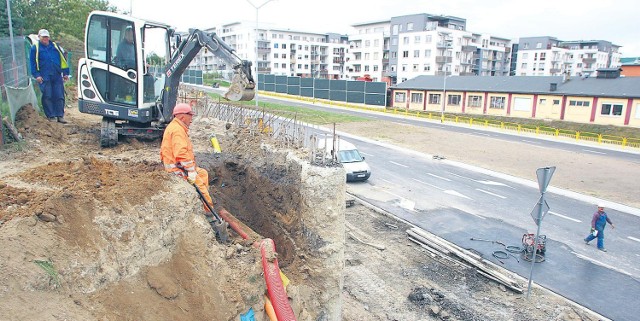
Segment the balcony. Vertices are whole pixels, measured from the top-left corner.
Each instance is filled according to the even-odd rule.
[[[583,58],[582,61],[584,64],[591,64],[596,62],[596,58],[586,57],[588,58]]]
[[[271,48],[267,47],[267,48],[262,47],[258,47],[258,54],[267,54],[271,52]]]
[[[474,76],[477,74],[473,72],[469,72],[465,71],[464,72],[460,72],[460,76]]]
[[[463,45],[462,48],[462,52],[475,52],[477,50],[477,46],[473,45]]]
[[[436,56],[436,63],[451,63],[452,61],[452,57],[448,56]]]
[[[461,60],[460,64],[463,65],[469,65],[473,64],[472,60],[470,59],[466,60]]]
[[[549,70],[551,74],[557,74],[561,73],[561,69],[557,68],[552,68]]]
[[[291,58],[290,61],[291,64],[295,64],[297,60],[296,58]]]
[[[436,71],[435,74],[437,76],[446,76],[444,75],[449,76],[453,74],[449,71],[446,72],[442,71]]]

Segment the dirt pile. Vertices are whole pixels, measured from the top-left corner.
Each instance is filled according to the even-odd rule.
[[[5,164],[0,171],[0,244],[0,269],[7,272],[0,276],[0,319],[47,320],[73,319],[78,320],[237,320],[239,314],[253,308],[259,321],[264,319],[263,298],[265,287],[259,253],[236,235],[232,244],[219,245],[202,215],[202,208],[191,185],[162,171],[157,159],[159,142],[139,142],[134,140],[111,149],[100,149],[96,141],[86,144],[99,127],[99,121],[69,109],[67,116],[71,123],[60,128],[65,137],[50,135],[61,125],[43,120],[35,111],[23,108],[21,122],[29,147],[21,152],[7,151]],[[344,181],[334,178],[325,188],[314,188],[319,181],[333,177],[336,169],[319,169],[301,163],[294,152],[279,151],[261,143],[262,139],[239,132],[220,139],[227,151],[218,159],[211,155],[203,135],[209,131],[224,132],[222,123],[197,122],[192,129],[196,148],[200,165],[210,170],[212,190],[219,205],[229,209],[251,228],[275,240],[283,271],[291,280],[288,290],[295,313],[302,319],[335,318],[340,314],[341,270],[344,250],[343,235],[338,227],[344,220]],[[253,151],[245,156],[234,153],[243,149]]]

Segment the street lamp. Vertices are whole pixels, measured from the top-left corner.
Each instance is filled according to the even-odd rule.
[[[258,39],[259,31],[258,27],[259,15],[259,9],[266,5],[266,4],[276,0],[268,0],[258,6],[254,5],[250,0],[247,0],[248,3],[255,8],[256,12],[256,16],[255,39],[255,75],[254,79],[255,85],[255,98],[254,96],[255,103],[255,107],[258,108],[258,77]]]
[[[441,46],[443,47],[443,63],[442,67],[443,77],[443,93],[441,111],[441,117],[440,119],[442,124],[444,121],[444,113],[446,101],[446,87],[447,71],[446,66],[447,68],[447,57],[446,53],[450,47],[451,40],[446,39],[448,33],[442,33],[438,33],[442,38]]]

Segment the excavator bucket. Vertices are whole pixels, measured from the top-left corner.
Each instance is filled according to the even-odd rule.
[[[228,91],[224,95],[225,98],[231,101],[249,101],[253,99],[255,95],[255,83],[249,81],[246,77],[239,73],[235,73],[234,75]]]

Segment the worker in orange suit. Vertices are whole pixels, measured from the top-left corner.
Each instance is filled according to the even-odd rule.
[[[194,183],[200,190],[207,202],[213,207],[213,202],[208,189],[208,172],[204,169],[197,167],[191,141],[188,134],[188,130],[193,118],[194,113],[190,105],[185,103],[180,103],[175,106],[173,113],[174,118],[165,130],[161,144],[160,157],[166,171],[179,176],[186,178],[189,183]],[[207,216],[211,216],[206,206],[204,208]]]

